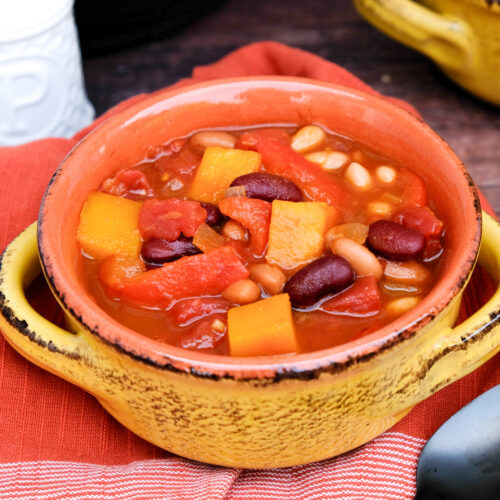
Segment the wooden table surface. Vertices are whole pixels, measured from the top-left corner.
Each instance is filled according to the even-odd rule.
[[[215,10],[172,36],[165,35],[164,39],[109,55],[84,59],[84,73],[89,97],[99,114],[124,99],[141,92],[150,92],[173,83],[183,77],[189,76],[193,67],[211,63],[240,46],[260,40],[274,40],[309,51],[343,66],[382,93],[405,99],[417,108],[431,127],[448,142],[470,171],[476,183],[489,199],[496,211],[500,214],[500,109],[476,99],[446,79],[428,59],[383,35],[362,19],[348,0],[255,0],[248,2],[229,0]]]

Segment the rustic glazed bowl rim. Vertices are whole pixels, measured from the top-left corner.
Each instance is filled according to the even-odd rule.
[[[411,337],[443,311],[450,304],[467,282],[477,259],[481,234],[481,209],[476,189],[466,169],[447,144],[423,122],[405,110],[381,97],[340,85],[298,77],[243,77],[215,80],[164,91],[154,95],[109,118],[81,140],[64,159],[50,181],[42,201],[38,223],[38,247],[43,270],[50,288],[65,310],[92,334],[124,353],[149,365],[177,372],[189,372],[199,377],[217,379],[221,377],[243,379],[281,378],[316,379],[322,372],[338,373],[353,365],[365,361]],[[476,229],[462,267],[452,270],[453,283],[446,288],[436,287],[410,312],[367,336],[335,347],[307,353],[241,358],[210,354],[187,350],[156,341],[126,327],[105,314],[95,305],[103,317],[101,323],[93,326],[86,321],[85,309],[81,309],[78,293],[67,287],[61,292],[64,276],[59,276],[57,265],[50,258],[50,241],[46,238],[44,209],[58,184],[58,180],[64,173],[67,160],[78,153],[82,144],[95,140],[102,131],[118,127],[138,116],[143,117],[160,103],[177,99],[184,102],[192,96],[207,91],[219,92],[228,86],[241,85],[241,89],[272,87],[282,90],[300,89],[321,90],[340,96],[348,94],[374,108],[382,109],[398,119],[417,122],[418,127],[423,129],[428,138],[439,142],[451,156],[467,182],[475,216],[474,224]]]

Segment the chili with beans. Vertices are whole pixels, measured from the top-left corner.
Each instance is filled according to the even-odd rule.
[[[188,349],[238,356],[307,352],[338,345],[371,333],[414,307],[431,288],[438,273],[442,257],[445,228],[428,199],[425,184],[416,173],[314,124],[292,129],[273,127],[248,130],[202,131],[149,148],[142,163],[127,167],[102,182],[99,190],[90,194],[82,209],[77,237],[81,247],[85,272],[94,297],[101,307],[124,325],[154,339]]]

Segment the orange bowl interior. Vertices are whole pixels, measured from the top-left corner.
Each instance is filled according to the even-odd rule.
[[[39,222],[39,248],[45,272],[56,294],[68,310],[100,336],[129,352],[159,364],[174,362],[181,366],[192,365],[205,369],[270,370],[291,362],[296,369],[326,362],[341,362],[349,356],[376,349],[399,331],[436,314],[446,306],[459,290],[472,268],[477,253],[480,233],[479,206],[475,190],[466,171],[450,148],[425,124],[405,111],[382,99],[335,85],[296,78],[227,79],[183,88],[157,95],[111,118],[79,143],[63,162],[48,188],[41,208]],[[83,275],[76,233],[81,208],[89,193],[98,188],[103,180],[118,170],[135,164],[142,160],[149,145],[166,143],[172,138],[185,136],[198,129],[245,127],[266,124],[311,124],[320,124],[334,132],[355,139],[366,147],[416,171],[425,179],[430,197],[435,202],[447,228],[445,258],[437,284],[416,308],[389,325],[360,340],[315,353],[255,358],[230,358],[187,351],[154,341],[124,327],[103,312],[89,294]]]

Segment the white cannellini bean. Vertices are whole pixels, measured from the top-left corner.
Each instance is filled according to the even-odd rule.
[[[227,237],[231,239],[244,241],[248,240],[248,233],[246,229],[239,223],[233,220],[228,220],[230,221],[226,222],[222,229],[222,234]]]
[[[381,201],[372,201],[367,206],[367,211],[369,215],[380,216],[384,218],[388,218],[392,215],[393,211],[393,207],[388,203]]]
[[[338,170],[342,168],[347,162],[349,158],[345,153],[334,151],[320,151],[311,153],[305,156],[306,159],[321,166],[326,172],[330,172]]]
[[[326,151],[319,151],[311,153],[310,153],[304,156],[309,161],[317,164],[321,166],[326,162],[328,152]]]
[[[229,133],[221,131],[200,131],[192,136],[190,140],[191,147],[200,152],[204,152],[209,147],[234,148],[237,140],[236,137]]]
[[[291,143],[291,148],[295,151],[299,153],[304,153],[313,149],[321,146],[325,140],[326,134],[319,126],[310,125],[302,128],[296,132],[292,138]]]
[[[262,286],[265,291],[271,295],[275,295],[281,292],[287,280],[286,275],[277,267],[264,263],[256,264],[249,266],[250,275],[253,280]]]
[[[353,240],[348,238],[340,238],[333,241],[331,245],[331,249],[333,253],[346,259],[352,266],[355,270],[358,276],[362,276],[373,275],[377,281],[382,277],[383,273],[382,265],[374,254],[364,246]]]
[[[350,163],[345,172],[345,176],[348,182],[356,188],[362,191],[369,190],[372,186],[372,180],[370,172],[366,168],[360,164],[356,162]]]
[[[375,171],[375,174],[378,180],[383,183],[388,184],[393,183],[396,178],[396,170],[389,166],[383,165],[378,167],[377,167]]]
[[[422,264],[415,260],[411,260],[403,262],[388,260],[384,272],[384,278],[388,281],[394,283],[400,283],[410,285],[423,285],[429,283],[431,279],[431,272]]]
[[[385,308],[387,313],[391,316],[399,316],[405,313],[415,307],[420,301],[420,297],[403,297],[398,299],[393,300],[386,304]]]
[[[222,292],[222,296],[231,303],[239,304],[240,305],[252,303],[259,299],[261,295],[261,289],[255,282],[249,279],[243,279],[232,284]]]

